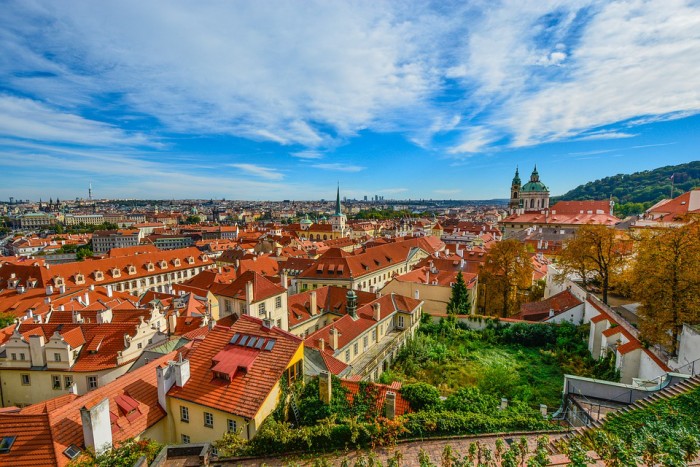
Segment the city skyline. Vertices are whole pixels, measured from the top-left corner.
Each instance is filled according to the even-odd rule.
[[[155,2],[58,3],[8,2],[0,22],[0,163],[0,199],[84,198],[91,182],[95,198],[300,200],[331,199],[339,181],[343,197],[360,199],[376,195],[391,199],[505,199],[516,165],[526,179],[535,164],[554,197],[583,183],[618,173],[628,173],[700,159],[700,101],[695,70],[700,69],[700,7],[682,1],[642,2],[497,3],[486,6],[476,2],[299,3],[210,3],[194,6]]]

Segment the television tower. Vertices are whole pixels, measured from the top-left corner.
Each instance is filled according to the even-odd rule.
[[[92,186],[90,182],[89,186],[88,197],[89,195],[89,200],[92,200]]]

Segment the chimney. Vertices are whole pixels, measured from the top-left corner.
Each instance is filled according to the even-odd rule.
[[[94,291],[95,290],[95,286],[94,284],[90,284],[89,289],[90,291]]]
[[[333,350],[338,350],[338,330],[332,327],[330,331],[331,335],[332,343]]]
[[[44,348],[45,340],[43,335],[30,335],[29,338],[30,358],[32,366],[41,367],[45,366],[46,362],[46,358],[44,352]]]
[[[49,285],[46,288],[46,295],[48,296],[52,295],[54,291],[53,286]]]
[[[167,404],[166,395],[175,383],[175,377],[174,362],[168,362],[166,366],[162,367],[160,366],[156,367],[157,381],[158,401],[162,408],[167,412]]]
[[[61,285],[59,288],[59,292],[60,294],[64,294],[66,293],[66,289],[65,285]]]
[[[353,319],[357,319],[357,294],[353,291],[355,290],[349,289],[346,295],[346,308],[348,313]]]
[[[96,315],[97,324],[102,324],[109,323],[112,321],[113,317],[113,312],[111,308],[106,308],[106,309],[98,311]]]
[[[317,306],[317,296],[316,291],[311,291],[309,295],[310,297],[310,307],[309,311],[310,315],[314,316],[318,313]]]
[[[109,399],[105,398],[100,402],[89,409],[85,406],[80,409],[85,446],[93,448],[97,455],[104,453],[112,448],[112,436],[109,405]]]
[[[319,397],[321,401],[325,404],[330,404],[332,396],[332,379],[330,373],[327,371],[321,371],[319,375]]]
[[[176,330],[177,318],[177,313],[174,311],[168,315],[168,330],[169,334],[174,334]]]
[[[286,271],[282,270],[280,273],[280,284],[283,288],[287,289],[287,275]]]
[[[322,338],[320,338],[319,341],[319,347],[322,352],[325,350],[325,340]]]
[[[253,282],[249,280],[246,284],[245,295],[246,302],[249,306],[253,301],[253,295],[254,291],[253,286]],[[250,308],[248,311],[250,315]]]
[[[262,320],[262,323],[263,327],[267,329],[271,329],[273,326],[273,321],[269,314]]]
[[[420,298],[420,292],[418,289],[414,291],[414,299],[419,300]]]
[[[83,302],[84,306],[89,306],[90,302],[89,293],[87,292],[85,292]]]
[[[386,392],[384,408],[386,418],[392,420],[395,418],[396,412],[396,393],[392,391],[388,391]]]
[[[174,364],[175,376],[175,383],[178,387],[182,387],[189,381],[190,377],[190,365],[189,360],[183,360],[182,353],[178,353],[178,361]]]
[[[550,318],[554,317],[554,313],[555,314],[553,309],[550,309],[549,312],[549,318]]]
[[[111,284],[108,284],[106,287],[107,297],[111,298],[112,296],[113,298],[113,289]]]
[[[380,321],[381,317],[380,310],[381,312],[380,303],[375,303],[372,305],[373,309],[373,317],[375,321]]]

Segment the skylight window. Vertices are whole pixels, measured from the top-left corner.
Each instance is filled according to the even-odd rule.
[[[238,339],[240,336],[240,334],[236,332],[232,338],[231,337],[230,344],[235,344]]]
[[[262,348],[264,341],[264,339],[263,338],[259,338],[255,346],[256,350],[257,348],[258,350]]]
[[[67,449],[62,452],[70,459],[74,459],[79,455],[81,451],[78,447],[74,445],[70,445]]]
[[[264,350],[269,351],[271,351],[272,350],[274,346],[276,341],[273,339],[270,340],[269,339],[264,348]]]
[[[249,336],[245,335],[243,335],[238,345],[245,346],[249,338]]]
[[[3,437],[0,441],[0,454],[2,454],[9,453],[13,445],[16,438],[16,436],[9,436],[7,437]]]
[[[254,347],[257,341],[257,338],[255,337],[251,337],[247,344],[247,347]]]

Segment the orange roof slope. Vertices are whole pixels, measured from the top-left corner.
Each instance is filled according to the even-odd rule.
[[[246,271],[237,278],[231,284],[218,284],[213,286],[211,290],[213,294],[245,300],[246,289],[246,285],[249,281],[253,283],[253,301],[257,302],[273,296],[285,293],[286,289],[274,283],[265,277],[254,271]]]
[[[264,401],[277,383],[293,357],[303,343],[301,339],[276,327],[267,328],[262,325],[262,320],[244,314],[231,327],[215,326],[188,356],[190,363],[190,380],[182,387],[175,387],[169,392],[169,396],[210,407],[247,418],[253,418],[259,411]],[[239,371],[241,367],[237,365],[234,372],[215,375],[212,368],[212,363],[237,360],[242,351],[255,353],[254,358],[245,364],[245,371]],[[244,336],[251,336],[264,339],[261,349],[247,347],[248,339],[243,345],[239,345]],[[264,350],[270,340],[275,342],[271,350]],[[238,334],[237,339],[233,345],[229,342]]]
[[[583,303],[567,289],[542,301],[522,304],[518,318],[529,321],[541,321],[548,318],[550,310],[553,310],[555,316]]]
[[[316,293],[317,309],[316,314],[327,312],[342,314],[346,313],[347,294],[348,290],[342,287],[327,286],[312,290]],[[288,297],[288,302],[289,326],[292,327],[305,321],[312,316],[310,308],[310,296],[312,291],[308,291],[301,293],[292,295]],[[376,294],[362,291],[356,291],[358,306],[362,306],[376,299]]]

